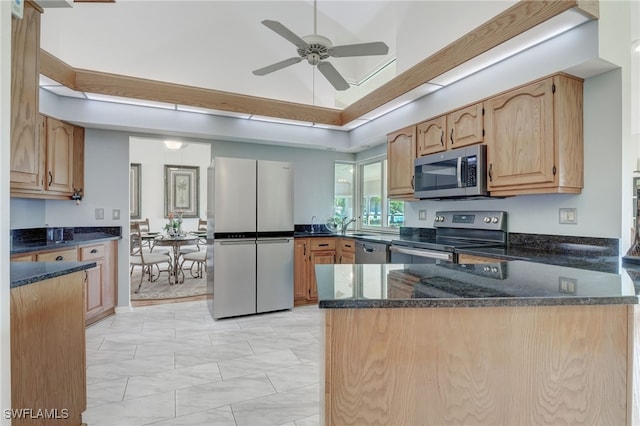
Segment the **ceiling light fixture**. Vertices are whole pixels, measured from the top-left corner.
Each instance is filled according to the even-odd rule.
[[[176,150],[180,149],[183,145],[183,143],[182,141],[170,140],[165,140],[164,143],[167,149],[172,150]]]

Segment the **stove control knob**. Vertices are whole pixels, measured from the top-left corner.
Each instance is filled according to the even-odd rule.
[[[499,221],[498,217],[492,217],[491,219],[491,223],[498,223],[498,219]]]
[[[491,222],[491,218],[487,216],[484,217],[484,221],[485,223],[489,223]]]

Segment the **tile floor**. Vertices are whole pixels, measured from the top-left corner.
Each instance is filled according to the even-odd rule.
[[[138,307],[131,312],[116,314],[86,329],[87,369],[87,407],[82,419],[90,426],[129,425],[185,426],[189,425],[244,426],[272,425],[301,426],[319,425],[319,368],[320,310],[315,306],[302,307],[287,311],[214,321],[208,311],[206,301],[198,301]]]

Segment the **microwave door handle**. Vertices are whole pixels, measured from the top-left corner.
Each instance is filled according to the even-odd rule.
[[[457,187],[460,188],[462,187],[462,157],[458,157],[457,160],[456,173],[457,171]]]

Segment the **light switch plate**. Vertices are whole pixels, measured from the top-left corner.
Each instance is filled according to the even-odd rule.
[[[422,221],[426,221],[427,219],[427,211],[425,210],[419,210],[418,219]]]
[[[559,211],[559,223],[562,224],[577,224],[577,209],[575,208],[560,208]]]
[[[120,218],[120,210],[118,209],[113,209],[112,212],[112,219],[115,220],[119,220]]]
[[[104,220],[104,208],[96,208],[95,211],[95,219],[98,220]]]

